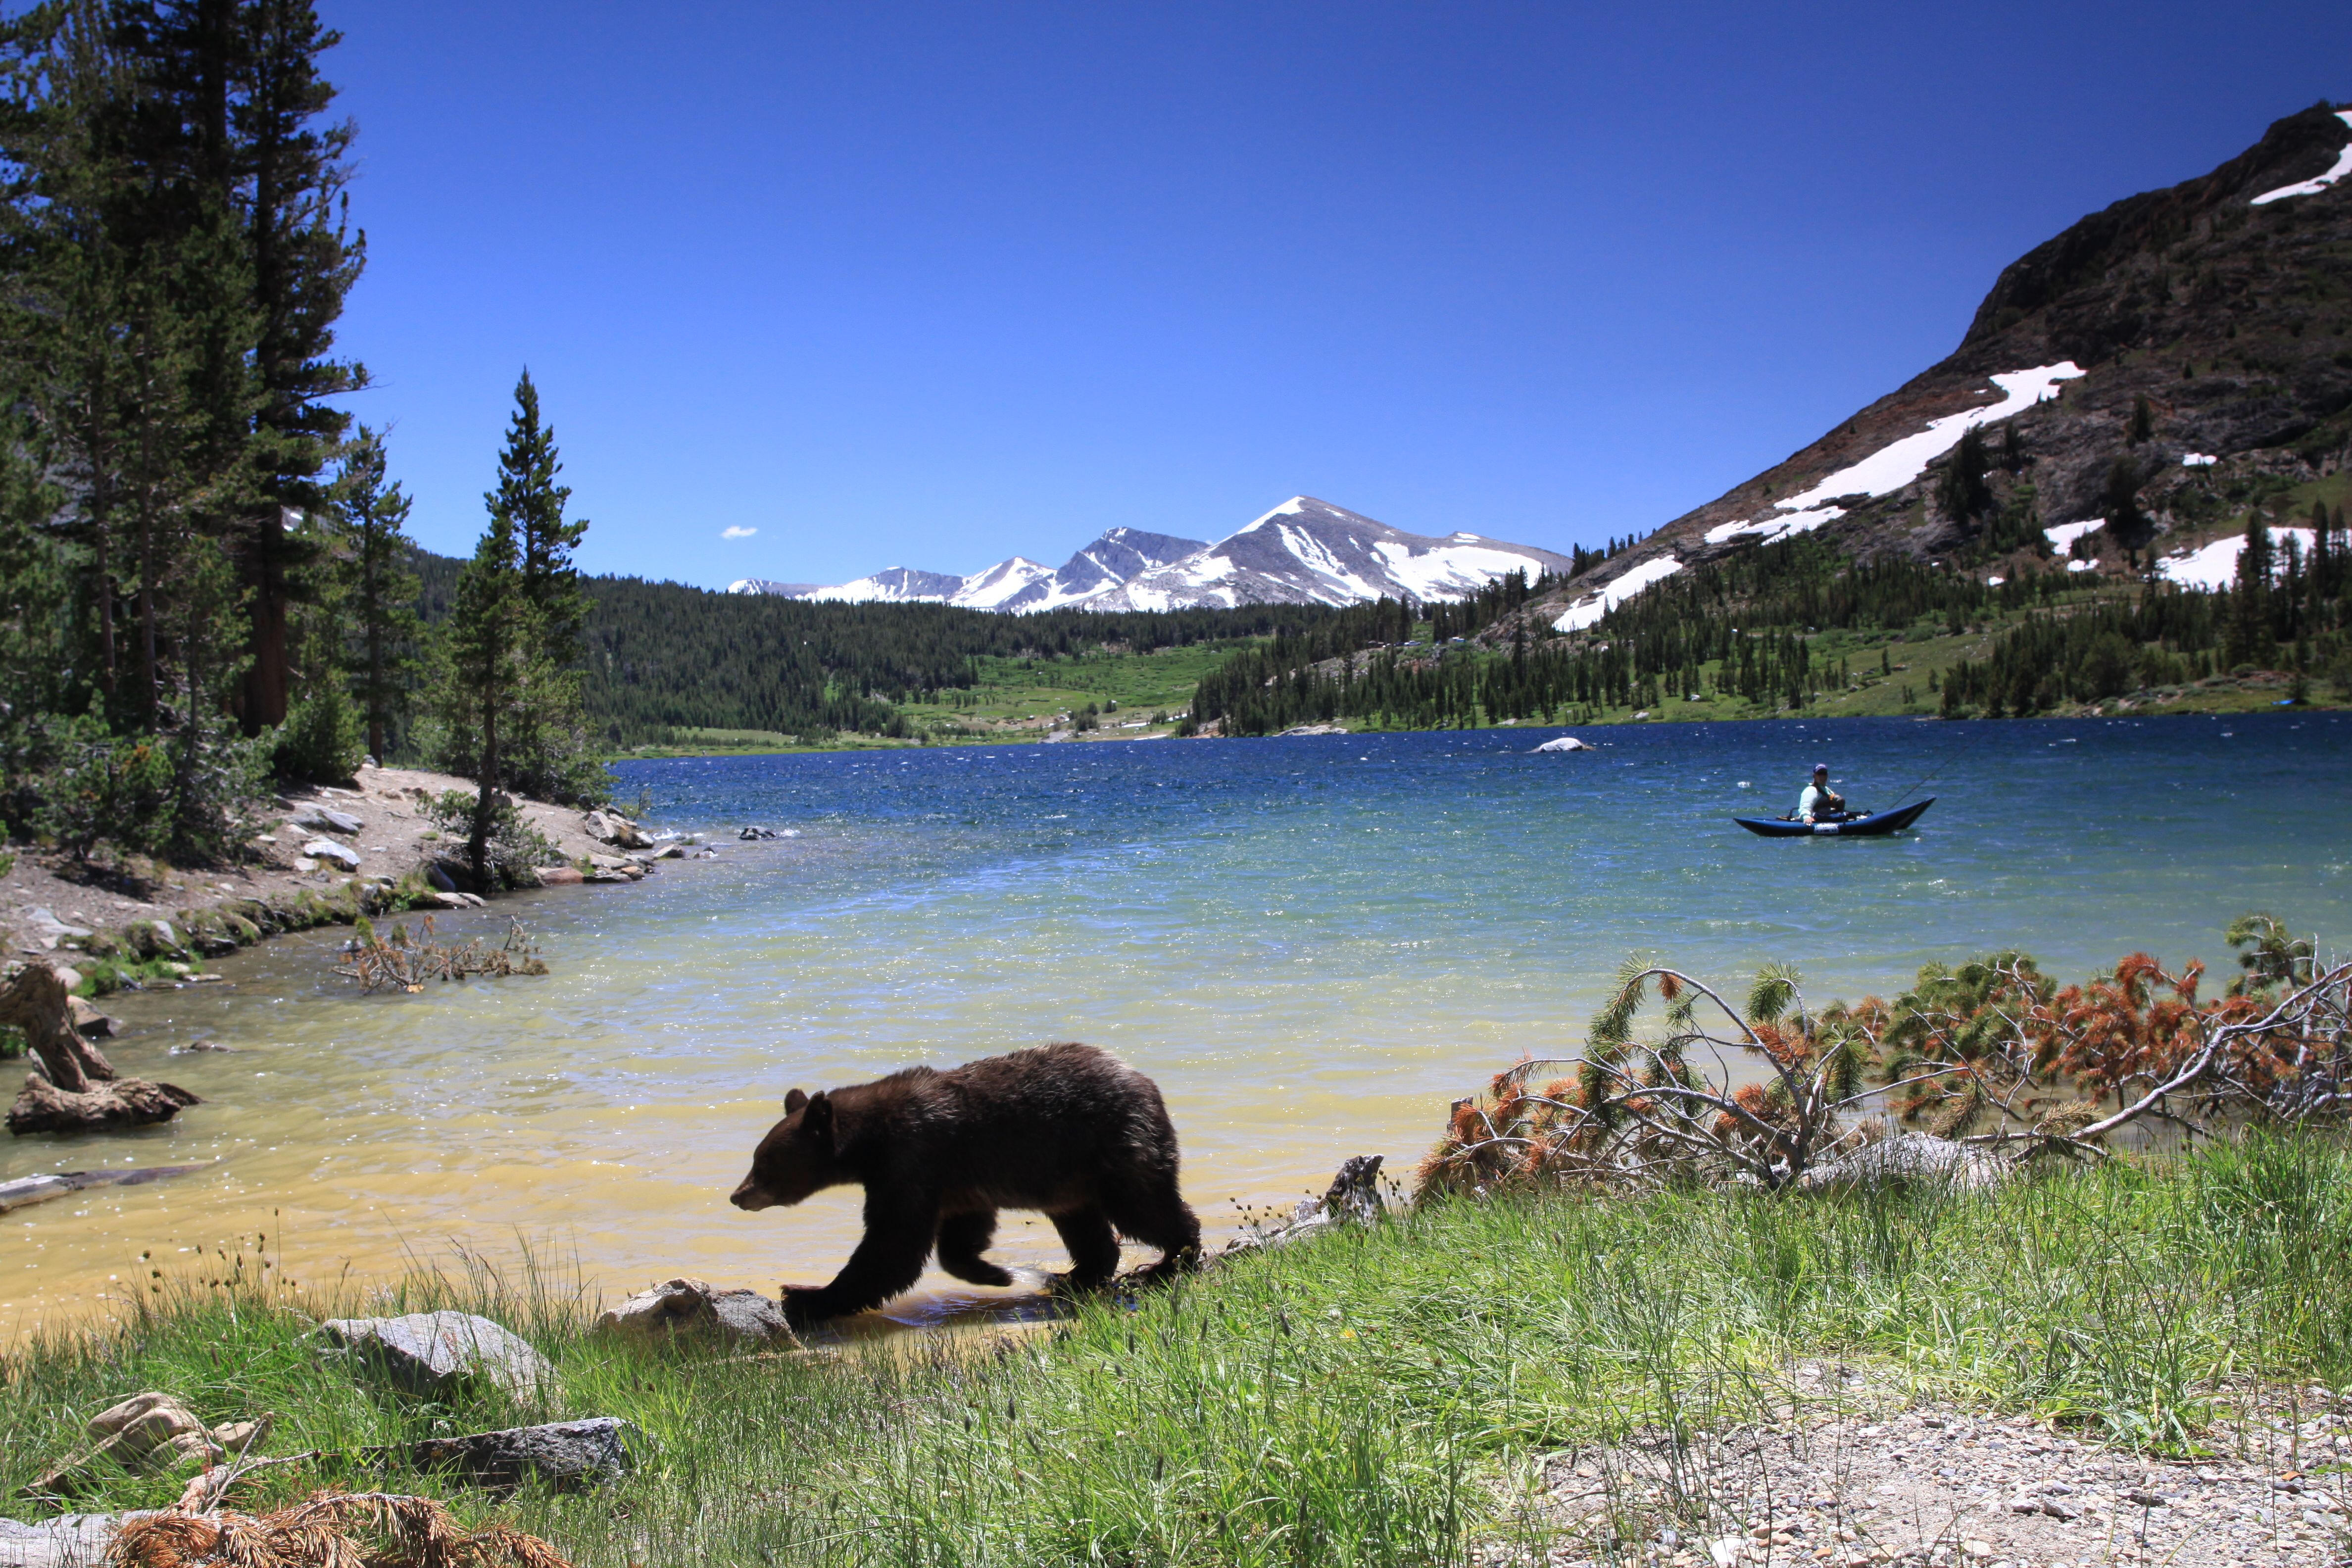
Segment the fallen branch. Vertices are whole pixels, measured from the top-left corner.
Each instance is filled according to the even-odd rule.
[[[356,935],[343,952],[348,962],[334,968],[336,973],[357,980],[365,994],[383,989],[418,994],[428,980],[456,981],[478,974],[491,977],[546,974],[549,969],[520,920],[512,921],[503,943],[490,948],[478,936],[462,944],[435,942],[435,918],[427,915],[414,941],[404,924],[394,924],[387,937],[380,937],[364,916],[357,923]]]

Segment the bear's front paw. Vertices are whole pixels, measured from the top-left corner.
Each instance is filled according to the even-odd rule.
[[[782,1289],[782,1307],[787,1325],[792,1329],[800,1330],[835,1315],[825,1308],[823,1288],[788,1287]]]

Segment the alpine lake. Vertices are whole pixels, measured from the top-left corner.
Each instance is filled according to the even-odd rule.
[[[861,1231],[855,1188],[753,1215],[725,1201],[789,1089],[830,1086],[1069,1038],[1108,1047],[1160,1083],[1184,1143],[1187,1193],[1213,1236],[1232,1230],[1237,1205],[1289,1205],[1351,1154],[1379,1152],[1405,1178],[1457,1099],[1520,1057],[1572,1054],[1624,956],[1643,951],[1738,990],[1765,960],[1797,963],[1812,1003],[1900,991],[1920,965],[2022,947],[2061,979],[2080,979],[2135,950],[2210,964],[2209,994],[2227,979],[2226,922],[2261,909],[2341,950],[2352,932],[2352,715],[2296,710],[2252,716],[1941,723],[1893,720],[1622,726],[1579,731],[1592,751],[1535,754],[1559,729],[950,748],[620,763],[618,795],[652,792],[651,828],[701,834],[719,856],[668,863],[638,885],[546,889],[437,921],[443,934],[500,936],[517,917],[537,936],[551,973],[366,996],[331,972],[345,930],[285,936],[217,963],[226,983],[108,998],[128,1030],[106,1048],[123,1072],[183,1084],[205,1100],[163,1127],[105,1138],[8,1140],[0,1174],[218,1162],[175,1182],[89,1190],[0,1218],[0,1341],[115,1309],[167,1276],[257,1269],[317,1292],[432,1267],[546,1265],[606,1300],[679,1274],[761,1289],[829,1279]],[[1937,801],[1915,830],[1888,839],[1759,839],[1729,818],[1787,812],[1817,759],[1857,807],[1888,807],[1922,774]],[[890,1317],[921,1324],[986,1308],[989,1294],[934,1275]],[[1043,1217],[1008,1213],[993,1255],[1015,1266],[1065,1266]],[[741,843],[746,823],[788,836]]]

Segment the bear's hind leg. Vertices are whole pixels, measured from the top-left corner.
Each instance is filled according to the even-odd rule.
[[[1171,1178],[1162,1190],[1139,1193],[1131,1190],[1115,1194],[1107,1204],[1109,1217],[1120,1232],[1139,1243],[1161,1249],[1162,1258],[1143,1271],[1147,1279],[1160,1279],[1193,1266],[1199,1259],[1201,1237],[1198,1218],[1182,1200]]]
[[[1111,1220],[1098,1208],[1088,1207],[1049,1215],[1072,1258],[1073,1267],[1069,1278],[1070,1284],[1086,1289],[1100,1286],[1116,1276],[1120,1253]]]
[[[1013,1278],[1007,1270],[982,1257],[992,1240],[997,1216],[993,1209],[951,1214],[941,1220],[938,1236],[937,1257],[941,1268],[953,1277],[979,1285],[1002,1287],[1013,1284]]]

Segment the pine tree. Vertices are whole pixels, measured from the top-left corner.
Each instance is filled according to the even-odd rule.
[[[2135,399],[2127,437],[2128,445],[2137,446],[2148,440],[2153,436],[2153,411],[2148,400],[2143,394]]]
[[[2128,457],[2118,457],[2112,462],[2105,489],[2105,528],[2109,536],[2125,550],[2127,560],[2137,566],[2139,551],[2154,537],[2154,525],[2138,505],[2137,493],[2143,481],[2138,466]]]
[[[470,815],[467,858],[478,887],[494,885],[489,843],[497,830],[505,801],[499,787],[504,765],[501,749],[509,718],[523,695],[530,616],[521,593],[514,529],[510,518],[494,507],[473,557],[461,571],[455,608],[443,637],[443,663],[436,694],[447,733],[445,764],[477,781],[477,798]]]
[[[2273,543],[2267,525],[2258,512],[2249,520],[2242,547],[2238,557],[2230,608],[2231,617],[2224,658],[2231,668],[2248,665],[2268,667],[2274,653],[2271,626],[2270,594],[2273,564]]]
[[[515,542],[518,595],[527,615],[523,689],[504,763],[509,784],[526,795],[574,803],[592,803],[606,797],[610,780],[589,755],[580,702],[578,671],[587,604],[572,555],[589,523],[564,518],[570,489],[557,482],[562,468],[552,431],[542,423],[539,394],[526,369],[515,389],[516,405],[499,462],[498,486],[484,498],[493,516],[502,518]]]
[[[1937,505],[1947,517],[1961,522],[1972,521],[1990,510],[1993,498],[1986,479],[1990,463],[1980,427],[1972,426],[1964,432],[1940,479],[1937,492]]]
[[[361,425],[346,453],[337,498],[351,534],[351,662],[364,717],[368,751],[380,761],[387,756],[395,722],[401,717],[417,663],[413,647],[423,628],[414,608],[420,579],[407,565],[414,545],[404,531],[411,502],[396,483],[386,484],[386,458],[382,435]]]

